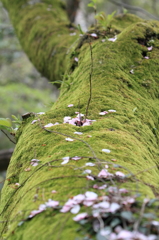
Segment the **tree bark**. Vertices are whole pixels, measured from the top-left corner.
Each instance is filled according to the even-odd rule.
[[[128,176],[123,183],[115,180],[117,186],[125,187],[132,191],[139,191],[144,196],[155,197],[159,192],[158,184],[159,180],[158,163],[158,129],[159,109],[158,68],[159,64],[158,55],[158,48],[159,24],[155,21],[144,21],[130,14],[117,17],[113,20],[111,30],[104,31],[95,29],[85,34],[82,38],[68,54],[66,63],[66,51],[58,51],[53,60],[59,65],[58,72],[62,67],[65,72],[60,97],[48,112],[42,115],[32,115],[24,120],[16,135],[17,144],[8,169],[7,178],[2,193],[0,209],[1,223],[1,235],[9,239],[42,239],[58,240],[69,239],[73,240],[81,234],[77,230],[79,225],[72,220],[73,216],[71,213],[63,213],[56,210],[42,212],[29,221],[26,220],[32,211],[38,209],[39,205],[44,203],[49,199],[58,200],[62,206],[70,198],[78,194],[88,191],[94,191],[93,185],[99,182],[98,173],[108,164],[113,175],[117,172],[119,164],[124,167],[118,169]],[[44,21],[50,30],[59,32],[57,44],[62,49],[67,41],[69,45],[73,41],[67,26],[63,20],[65,16],[56,14],[54,20],[50,20],[54,15],[56,6],[60,8],[56,1],[52,4],[52,13],[48,12],[45,4],[41,3],[31,6],[25,5],[27,1],[9,1],[3,0],[10,14],[18,35],[26,51],[35,64],[39,60],[46,67],[44,74],[53,70],[49,60],[47,48],[44,42],[47,37],[47,44],[51,46],[54,41],[54,34],[49,34],[45,27],[41,27]],[[96,165],[91,168],[95,181],[88,180],[83,173],[86,163],[91,161]],[[75,111],[85,115],[84,120],[78,117],[76,125],[64,123],[63,118],[67,116],[75,118]],[[65,158],[69,156],[71,160],[66,164],[61,164]],[[60,123],[49,128],[45,127],[48,123]],[[36,34],[31,34],[34,27],[34,23],[36,27]],[[103,195],[106,191],[100,189],[99,196]],[[148,46],[153,42],[153,49],[148,50]],[[37,13],[36,8],[41,20],[36,21]],[[86,119],[95,120],[89,125]],[[49,17],[49,27],[44,19]],[[74,132],[81,132],[84,134],[77,136]],[[77,162],[74,158],[75,156],[81,157]],[[32,159],[36,159],[37,166],[34,165]],[[112,184],[109,180],[105,179],[108,185]],[[27,34],[23,28],[27,25]],[[98,114],[105,111],[105,115]],[[115,161],[118,165],[111,165]],[[50,4],[52,1],[44,1]],[[72,103],[73,107],[67,107]],[[51,192],[55,190],[55,195]],[[86,206],[83,211],[87,211]]]

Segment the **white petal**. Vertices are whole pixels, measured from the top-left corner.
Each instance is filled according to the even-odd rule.
[[[74,141],[74,140],[68,137],[69,138],[65,138],[66,141]]]
[[[78,213],[80,209],[80,205],[75,205],[71,210],[70,212],[74,214],[77,214]]]
[[[84,134],[81,132],[74,132],[74,134],[80,135]]]
[[[112,109],[111,109],[107,111],[110,112],[112,113],[117,111]]]
[[[102,149],[102,152],[108,153],[112,152],[108,149]]]
[[[50,123],[44,126],[45,128],[54,126],[54,124]]]
[[[88,166],[95,166],[95,164],[91,162],[89,162],[84,165]]]

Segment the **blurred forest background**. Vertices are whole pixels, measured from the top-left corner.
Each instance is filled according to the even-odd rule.
[[[58,96],[59,92],[55,86],[49,82],[49,80],[40,75],[32,65],[23,51],[17,39],[7,13],[3,8],[2,4],[0,4],[0,118],[10,118],[11,115],[20,116],[27,112],[45,112],[51,106]],[[111,14],[114,10],[118,15],[127,12],[135,14],[144,19],[154,19],[159,20],[159,0],[97,0],[97,13],[103,11],[107,14]],[[89,0],[63,0],[63,2],[67,2],[68,8],[72,8],[74,2],[78,2],[79,9],[76,13],[76,17],[74,20],[75,24],[80,24],[83,30],[86,31],[94,22],[94,13],[93,9],[88,7]],[[7,161],[4,156],[10,157],[15,145],[0,131],[0,189],[2,186],[6,172],[6,167],[2,166],[1,162]],[[28,4],[33,5],[43,1],[41,0],[28,0]]]

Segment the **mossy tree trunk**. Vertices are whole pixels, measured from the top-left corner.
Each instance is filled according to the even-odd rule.
[[[18,37],[24,49],[39,71],[52,80],[57,80],[60,75],[65,73],[62,84],[60,97],[48,112],[42,115],[33,115],[23,121],[16,135],[17,144],[8,169],[7,178],[2,192],[1,203],[1,231],[2,239],[47,239],[73,239],[80,234],[76,231],[79,226],[72,219],[72,213],[62,213],[58,211],[45,211],[37,215],[29,221],[25,221],[20,227],[18,223],[27,218],[31,211],[38,209],[39,205],[50,199],[58,200],[62,206],[72,196],[92,190],[92,186],[100,180],[95,177],[107,162],[112,164],[114,160],[125,169],[119,170],[126,174],[130,173],[126,169],[128,169],[134,174],[126,178],[123,183],[117,181],[116,184],[134,191],[138,185],[138,191],[145,196],[153,197],[158,195],[159,191],[158,185],[159,181],[158,162],[159,151],[158,146],[159,92],[159,62],[158,58],[159,50],[159,23],[154,21],[144,21],[132,15],[125,15],[117,17],[113,20],[111,30],[93,30],[85,34],[80,42],[75,41],[79,34],[75,29],[70,29],[66,14],[58,1],[45,0],[41,3],[29,5],[26,0],[16,1],[2,0],[8,10]],[[79,126],[63,123],[63,118],[69,115],[72,119],[76,116],[75,112],[81,112],[87,119],[95,120],[91,125]],[[88,180],[83,173],[84,167],[89,160],[96,165],[91,168],[95,181]],[[41,160],[36,167],[31,165],[31,159]],[[62,165],[63,157],[70,157],[69,163]],[[45,129],[46,123],[61,123]],[[118,170],[110,165],[110,172],[114,173]],[[80,157],[79,162],[71,158],[76,156]],[[116,34],[117,40],[112,42],[111,40]],[[99,195],[103,195],[106,191],[100,190]],[[74,132],[82,132],[82,135],[75,135]],[[104,115],[98,115],[104,111],[109,111]],[[67,141],[68,137],[75,141]],[[101,149],[108,149],[104,153]],[[37,120],[33,125],[32,120]],[[56,194],[51,193],[56,189]],[[83,120],[79,119],[80,125]],[[21,184],[18,188],[16,183]],[[72,108],[67,106],[73,104]],[[149,48],[152,44],[153,48]]]

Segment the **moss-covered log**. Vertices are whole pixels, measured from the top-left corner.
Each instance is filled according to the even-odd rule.
[[[49,239],[59,240],[69,239],[73,240],[81,234],[77,232],[78,224],[73,221],[72,213],[63,213],[56,210],[50,210],[44,211],[27,221],[27,219],[31,212],[50,199],[57,200],[62,205],[70,198],[77,194],[93,191],[93,185],[101,180],[97,177],[100,170],[104,168],[106,163],[110,164],[114,161],[125,168],[121,171],[128,175],[123,182],[115,182],[132,191],[140,191],[143,197],[151,197],[158,196],[159,190],[158,185],[159,181],[158,160],[159,153],[158,146],[159,92],[158,82],[159,62],[158,58],[159,46],[159,23],[155,21],[144,21],[132,15],[123,15],[115,18],[109,31],[94,30],[85,35],[68,57],[69,64],[64,77],[60,96],[50,111],[42,115],[30,114],[29,118],[25,118],[16,136],[17,140],[17,145],[10,163],[4,188],[2,192],[0,213],[1,219],[1,232],[2,238],[19,240],[38,239],[44,240]],[[63,123],[63,118],[67,116],[74,118],[77,111],[85,115],[88,119],[95,120],[89,125],[88,120],[78,118],[75,125]],[[96,165],[91,168],[93,174],[88,177],[94,177],[94,181],[89,180],[83,173],[89,160]],[[118,169],[110,165],[110,171],[113,175]],[[65,158],[69,156],[71,160],[66,164],[61,164]],[[105,190],[95,190],[99,196],[105,194]],[[48,123],[60,123],[49,128],[45,127]],[[79,132],[84,133],[78,136],[74,133]],[[74,160],[75,155],[79,157],[78,161]],[[13,10],[10,10],[11,15],[15,15]],[[13,4],[8,2],[8,6]],[[85,206],[84,211],[88,211]],[[54,41],[51,34],[50,38]],[[34,6],[30,7],[32,11]],[[126,169],[131,171],[132,175]]]

